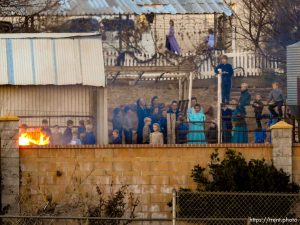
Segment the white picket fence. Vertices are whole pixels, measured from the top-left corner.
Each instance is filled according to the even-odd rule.
[[[264,56],[256,54],[252,52],[231,52],[227,53],[220,51],[214,51],[212,54],[213,63],[210,58],[206,60],[199,66],[198,71],[198,78],[203,79],[208,79],[214,77],[214,67],[217,63],[217,59],[221,54],[225,54],[229,57],[229,61],[233,66],[235,70],[235,76],[261,76],[264,70],[272,69],[277,72],[280,72],[279,65],[278,61],[274,58],[268,58]],[[178,65],[178,61],[171,57],[167,59],[164,57],[159,57],[146,63],[140,63],[138,62],[127,54],[126,54],[125,58],[124,67],[129,66],[149,67],[154,66],[165,66]],[[104,53],[105,66],[116,66],[117,62],[118,52],[113,50],[105,50]],[[146,60],[152,58],[153,55],[142,54],[144,55],[135,55],[141,60]],[[191,54],[186,54],[182,56],[188,56]],[[176,74],[173,75],[176,76]]]

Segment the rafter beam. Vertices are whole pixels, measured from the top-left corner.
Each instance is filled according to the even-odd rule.
[[[192,72],[196,69],[194,67],[188,66],[106,66],[105,69],[106,73],[119,73],[117,72],[124,73],[138,73],[142,72],[145,73],[187,73]]]
[[[155,83],[156,83],[163,77],[165,73],[163,73],[158,77],[156,78]]]
[[[114,74],[112,81],[111,79],[111,84],[113,84],[117,79],[120,74],[120,72],[117,72],[115,76]]]
[[[136,80],[134,84],[134,85],[138,85],[137,84],[140,80],[142,77],[144,73],[145,72],[142,72],[138,73],[139,76]]]

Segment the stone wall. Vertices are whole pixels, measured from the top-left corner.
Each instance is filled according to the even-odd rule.
[[[28,199],[42,202],[51,195],[52,200],[58,203],[67,198],[74,199],[73,192],[79,192],[84,196],[96,196],[96,184],[107,194],[117,189],[123,184],[128,184],[130,191],[140,198],[141,202],[137,210],[140,217],[164,218],[170,216],[171,209],[166,205],[171,199],[171,195],[172,189],[181,187],[195,189],[195,184],[190,176],[192,167],[198,163],[205,168],[210,160],[211,153],[217,148],[222,158],[227,148],[235,149],[243,154],[247,160],[252,159],[260,159],[264,158],[270,163],[272,156],[272,147],[268,145],[208,145],[182,146],[178,145],[153,147],[140,145],[130,145],[118,146],[109,145],[105,146],[75,146],[71,148],[64,146],[56,147],[24,148],[20,148],[21,176],[22,174],[21,187],[21,195],[22,199]],[[90,198],[95,201],[96,197]]]

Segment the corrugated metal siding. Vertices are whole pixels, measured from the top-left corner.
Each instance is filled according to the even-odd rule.
[[[136,1],[130,0],[85,0],[87,1],[79,0],[70,0],[59,9],[55,12],[45,12],[49,15],[61,15],[72,16],[95,15],[127,14],[140,14],[151,13],[166,14],[170,14],[207,13],[223,13],[228,16],[232,16],[232,11],[226,4],[223,0],[134,0]]]
[[[57,38],[53,34],[48,37],[39,35],[23,36],[22,33],[19,37],[15,35],[0,35],[0,47],[2,50],[0,53],[0,85],[8,84],[17,85],[70,85],[79,84],[103,87],[105,86],[105,78],[103,54],[102,43],[101,39],[89,36],[83,37],[76,36],[71,38],[58,36]]]
[[[298,93],[297,86],[297,81],[298,77],[300,80],[300,42],[298,42],[298,43],[287,47],[287,81],[288,97],[287,95],[289,105],[297,105],[298,103],[298,96],[300,93]]]
[[[79,86],[0,86],[0,99],[1,115],[10,113],[19,116],[58,116],[62,115],[87,116],[92,115],[93,112],[91,111],[93,102],[92,97],[92,92],[97,88],[83,86],[77,85]]]

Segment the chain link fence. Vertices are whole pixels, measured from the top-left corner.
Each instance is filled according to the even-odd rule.
[[[243,224],[272,224],[276,223],[295,224],[295,218],[300,216],[300,194],[262,193],[236,193],[214,192],[196,192],[180,191],[176,193],[176,216],[177,224],[204,224],[215,225],[232,224],[236,225]]]
[[[43,216],[0,216],[0,225],[130,225],[172,225],[171,219],[151,219],[143,218],[139,219],[135,218],[136,219],[128,218],[108,218],[86,217],[65,217]]]
[[[109,218],[87,217],[65,217],[43,216],[16,216],[4,215],[0,216],[0,225],[75,225],[126,225],[130,224],[135,225],[241,225],[264,224],[270,225],[273,224],[300,224],[300,194],[268,193],[253,193],[207,192],[174,191],[172,201],[172,216],[166,219],[156,218]]]

